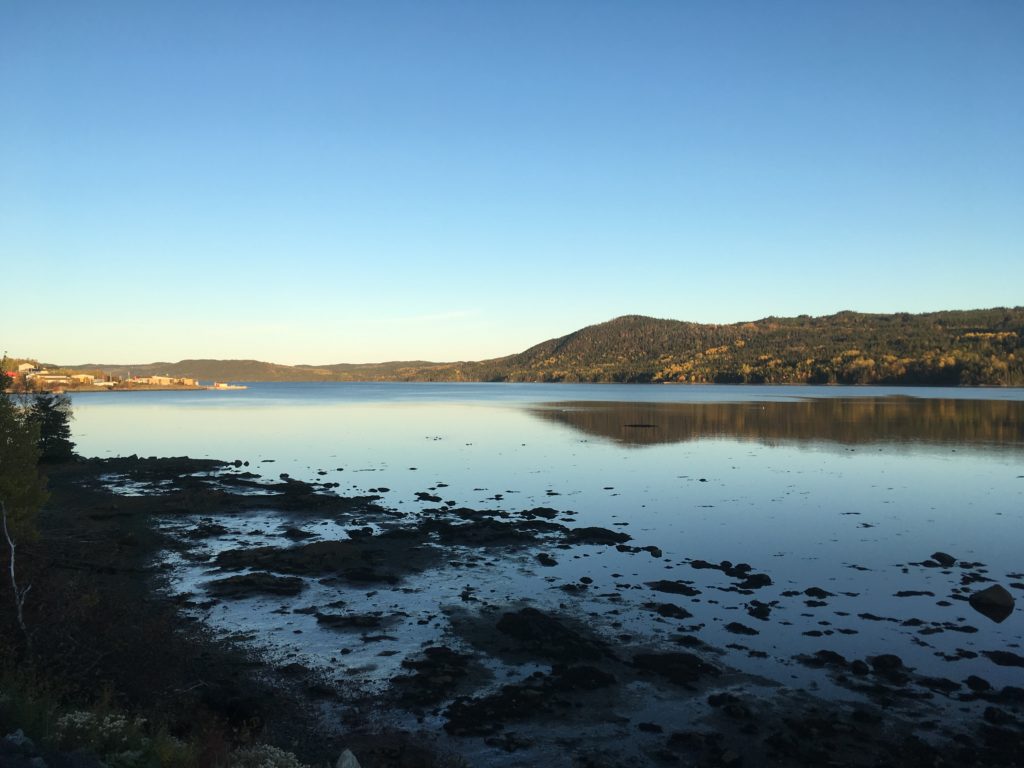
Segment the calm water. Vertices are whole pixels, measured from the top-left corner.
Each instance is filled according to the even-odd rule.
[[[342,495],[380,491],[384,505],[411,515],[430,505],[414,495],[430,489],[454,505],[515,511],[548,505],[581,524],[627,531],[638,546],[657,544],[664,557],[617,552],[613,547],[583,547],[553,568],[538,568],[531,550],[491,558],[484,569],[438,568],[409,585],[372,592],[312,585],[302,604],[360,600],[371,608],[409,613],[389,657],[317,626],[312,617],[290,613],[280,598],[223,602],[202,614],[214,627],[250,633],[280,657],[336,667],[343,647],[348,678],[381,685],[409,652],[450,633],[443,610],[464,605],[467,586],[493,603],[523,601],[580,614],[601,631],[627,631],[654,644],[669,630],[638,607],[644,600],[673,598],[646,590],[645,580],[694,579],[706,595],[683,603],[703,627],[700,638],[725,650],[726,663],[767,678],[833,694],[826,673],[794,664],[791,656],[827,648],[851,657],[895,652],[920,672],[959,680],[976,673],[996,684],[1024,685],[1024,669],[996,666],[983,657],[948,661],[960,651],[1022,650],[1024,581],[1024,391],[860,388],[674,387],[594,385],[258,384],[243,392],[108,393],[75,395],[75,438],[83,455],[184,455],[246,460],[260,474],[339,482]],[[974,611],[966,602],[938,605],[960,587],[959,572],[916,566],[937,550],[984,564],[986,575],[1018,597],[1017,611],[999,625]],[[202,558],[227,547],[281,542],[281,519],[271,510],[229,522],[231,531],[191,559],[175,559],[174,589],[198,591],[211,576]],[[731,582],[718,571],[694,570],[687,560],[747,562],[775,582],[753,596],[764,602],[777,601],[770,622],[750,620],[743,609],[750,597],[720,590]],[[821,607],[781,594],[817,586],[835,594]],[[570,598],[558,587],[586,576],[595,581],[587,593]],[[947,631],[922,635],[907,619],[946,623]],[[759,635],[738,638],[723,627],[734,620],[757,628]],[[306,525],[324,537],[346,535],[327,520]],[[932,593],[898,598],[899,591]]]

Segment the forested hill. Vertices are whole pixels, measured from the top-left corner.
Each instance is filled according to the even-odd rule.
[[[195,360],[132,366],[135,375],[162,374],[235,381],[515,381],[748,383],[819,383],[921,385],[997,385],[1024,386],[1024,307],[915,314],[868,314],[845,312],[823,317],[767,318],[753,322],[724,325],[701,324],[631,315],[587,327],[507,357],[476,362],[436,363],[421,361],[310,366],[288,366],[249,360]],[[124,374],[129,366],[78,366]]]
[[[920,314],[868,314],[845,312],[823,317],[767,318],[755,322],[725,325],[708,325],[627,315],[535,346],[518,355],[478,364],[476,378],[515,381],[600,381],[726,383],[810,383],[952,385],[965,384],[1024,385],[1024,307]]]

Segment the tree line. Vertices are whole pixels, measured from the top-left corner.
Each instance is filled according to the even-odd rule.
[[[969,385],[1024,386],[1024,308],[884,315],[845,312],[825,317],[767,318],[755,322],[726,325],[697,324],[629,315],[542,343],[516,356],[463,366],[463,376],[479,380],[530,381],[816,384],[950,386]]]

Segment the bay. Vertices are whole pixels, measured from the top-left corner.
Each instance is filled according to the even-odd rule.
[[[1024,591],[1024,393],[1020,390],[463,384],[253,384],[245,391],[104,393],[75,395],[74,436],[83,455],[202,456],[245,462],[261,476],[339,484],[333,491],[346,496],[368,495],[409,525],[463,507],[501,519],[538,508],[552,509],[560,526],[601,527],[631,536],[626,548],[594,544],[558,550],[546,541],[506,547],[458,547],[447,561],[395,584],[370,589],[311,580],[299,602],[267,597],[195,603],[195,613],[219,632],[248,634],[273,658],[345,673],[347,683],[382,692],[422,646],[444,642],[472,650],[472,642],[458,627],[474,616],[529,605],[577,619],[621,647],[662,648],[683,630],[701,638],[719,663],[757,680],[838,700],[861,697],[827,670],[795,661],[825,649],[852,660],[893,653],[918,675],[959,681],[976,674],[996,686],[1021,685],[1021,669],[994,664],[984,651],[1019,651],[1024,628],[1020,607],[999,623],[973,610],[965,598],[992,581],[1020,598]],[[286,517],[268,506],[242,519],[200,515],[163,521],[169,533],[183,537],[202,521],[223,525],[226,533],[201,541],[187,558],[169,551],[170,591],[203,596],[219,551],[258,546],[294,546],[281,532],[295,526],[323,541],[351,535],[339,521]],[[379,644],[338,633],[295,607],[338,603],[398,618]],[[718,565],[724,561],[770,577],[771,585],[740,590]],[[488,658],[496,680],[544,668]],[[651,582],[687,581],[698,594],[684,597],[651,590]],[[680,623],[650,611],[651,600],[683,607],[692,617]],[[655,696],[630,705],[649,717],[670,718]],[[938,551],[952,554],[958,564],[943,568],[929,558]],[[962,704],[951,698],[928,705],[953,712]],[[750,612],[758,604],[769,606],[766,619]],[[557,564],[538,564],[540,550]]]

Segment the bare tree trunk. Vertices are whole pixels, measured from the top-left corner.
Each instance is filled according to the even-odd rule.
[[[27,647],[31,649],[31,639],[24,621],[23,609],[26,598],[31,588],[31,584],[23,589],[18,588],[16,577],[15,557],[16,545],[9,532],[7,511],[4,503],[0,500],[0,513],[2,517],[3,532],[9,547],[10,557],[9,576],[14,596],[17,615],[17,622],[25,638]]]

